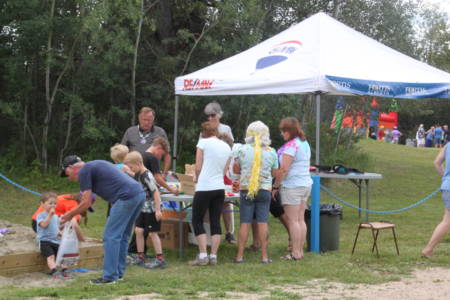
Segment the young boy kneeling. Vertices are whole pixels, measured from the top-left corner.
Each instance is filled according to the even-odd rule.
[[[37,228],[37,239],[39,243],[39,248],[42,255],[46,258],[48,267],[49,267],[50,271],[49,275],[59,279],[67,279],[72,278],[66,271],[66,269],[58,270],[56,268],[56,256],[59,248],[60,238],[59,219],[55,212],[57,195],[52,192],[46,192],[40,201],[44,208],[44,211],[38,214],[36,218]],[[72,224],[76,232],[78,239],[84,240],[84,238],[80,228],[75,218],[72,218]]]
[[[161,242],[158,233],[161,229],[161,220],[162,216],[160,195],[154,178],[150,171],[145,168],[141,154],[137,151],[133,151],[126,155],[124,162],[135,174],[134,178],[141,183],[146,193],[146,200],[142,208],[141,212],[136,221],[135,228],[137,252],[137,257],[133,264],[143,266],[151,269],[164,268],[166,264],[162,251]],[[156,253],[156,257],[155,260],[149,263],[144,263],[144,244],[146,240],[144,236],[144,227],[149,230],[152,243]]]

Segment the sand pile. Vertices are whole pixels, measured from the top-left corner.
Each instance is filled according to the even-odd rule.
[[[4,255],[23,252],[37,251],[36,235],[31,227],[31,221],[30,223],[30,227],[12,223],[7,221],[0,220],[0,230],[5,228],[9,231],[5,234],[0,236],[0,255]]]

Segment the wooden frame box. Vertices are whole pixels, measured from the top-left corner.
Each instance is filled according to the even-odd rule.
[[[0,256],[0,276],[10,277],[21,274],[35,272],[49,272],[45,258],[37,251],[27,252],[17,253]],[[103,264],[103,244],[94,244],[80,245],[80,259],[78,263],[74,268],[100,268]]]

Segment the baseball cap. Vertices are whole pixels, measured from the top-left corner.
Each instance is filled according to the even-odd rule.
[[[81,158],[76,155],[71,155],[65,157],[61,166],[61,170],[60,175],[62,177],[67,177],[66,173],[65,175],[65,170],[68,166],[73,165],[77,163],[82,161]]]

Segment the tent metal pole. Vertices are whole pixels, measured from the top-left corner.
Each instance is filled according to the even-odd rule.
[[[316,253],[320,253],[320,176],[318,172],[312,176],[313,182],[311,197],[311,231],[310,238],[311,252]],[[316,93],[316,144],[316,157],[315,162],[318,166],[320,162],[320,99],[320,93]]]
[[[176,172],[177,160],[177,146],[178,124],[179,104],[179,96],[177,95],[175,95],[175,110],[174,127],[173,146],[173,150],[172,159],[173,161],[172,166],[173,172]]]
[[[315,164],[318,165],[320,164],[320,102],[321,96],[320,98],[320,93],[316,93],[315,97],[316,99],[316,147],[315,160]]]

